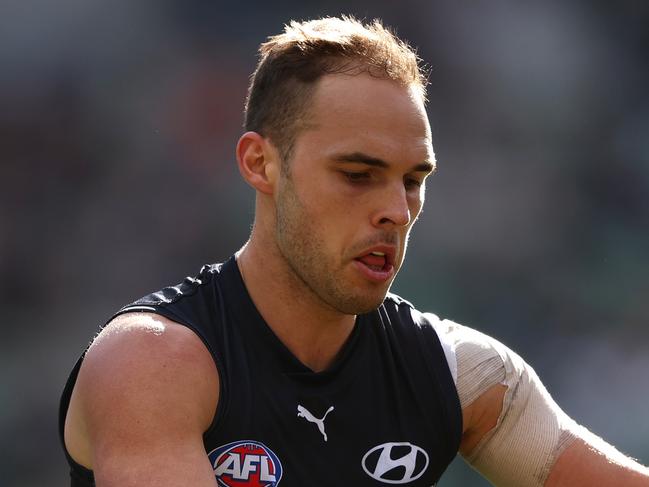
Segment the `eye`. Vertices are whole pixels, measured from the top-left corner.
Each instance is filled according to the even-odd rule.
[[[421,187],[423,183],[419,180],[414,178],[404,178],[404,186],[408,189],[417,189]]]
[[[370,172],[354,172],[342,171],[343,176],[351,183],[356,184],[363,183],[369,181],[370,177]]]

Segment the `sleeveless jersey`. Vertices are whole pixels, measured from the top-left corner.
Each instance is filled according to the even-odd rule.
[[[226,263],[204,266],[198,276],[145,297],[121,309],[117,314],[137,311],[157,313],[188,327],[200,337],[215,360],[220,380],[219,404],[211,426],[204,434],[204,445],[219,486],[292,487],[319,486],[382,486],[400,484],[409,487],[434,486],[458,450],[462,431],[461,409],[454,382],[440,341],[432,325],[406,301],[390,293],[377,310],[357,317],[354,329],[333,365],[324,371],[315,373],[299,361],[272,332],[255,307],[245,287],[234,258],[230,258]],[[94,485],[92,473],[75,462],[65,450],[71,469],[72,487],[89,487]],[[82,357],[77,363],[66,385],[61,402],[59,426],[62,439],[65,416]]]

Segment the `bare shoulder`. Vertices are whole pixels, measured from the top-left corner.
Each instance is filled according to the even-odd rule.
[[[218,377],[211,355],[199,337],[191,330],[162,316],[148,313],[132,313],[119,316],[105,327],[90,346],[79,374],[78,387],[94,392],[89,401],[108,392],[135,392],[141,401],[145,395],[153,395],[156,401],[173,401],[178,392],[200,399],[208,399],[217,389]]]
[[[132,372],[137,374],[139,369],[144,373],[151,368],[158,368],[177,361],[186,362],[190,365],[213,365],[210,354],[201,340],[192,330],[165,317],[150,313],[130,313],[119,316],[110,322],[93,341],[84,360],[84,367],[90,372],[94,365],[102,365],[96,372],[103,375],[106,366],[117,367],[126,363],[130,365],[136,364],[141,367]],[[183,374],[186,368],[182,367],[169,372]]]
[[[186,327],[161,316],[147,313],[133,313],[120,316],[107,325],[92,343],[84,359],[71,400],[65,430],[66,444],[73,458],[83,465],[95,470],[106,459],[129,456],[129,462],[145,451],[155,455],[152,450],[182,448],[195,449],[202,446],[202,434],[210,425],[215,413],[218,400],[218,376],[214,362],[207,348],[196,334]]]

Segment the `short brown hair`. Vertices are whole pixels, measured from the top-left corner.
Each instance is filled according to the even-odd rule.
[[[271,37],[259,47],[259,62],[252,76],[245,107],[244,130],[257,132],[270,139],[280,152],[284,162],[288,161],[296,136],[305,125],[307,106],[316,83],[323,75],[338,73],[356,74],[365,73],[384,79],[389,79],[406,86],[414,85],[425,100],[426,75],[414,50],[404,41],[398,38],[378,20],[365,24],[352,17],[344,16],[340,18],[330,17],[303,22],[291,21],[284,29],[283,33]]]

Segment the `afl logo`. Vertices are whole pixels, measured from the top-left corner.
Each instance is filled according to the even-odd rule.
[[[429,459],[428,455],[422,448],[407,442],[389,442],[377,446],[369,450],[362,458],[362,468],[369,476],[378,481],[390,484],[405,484],[413,481],[422,476],[428,467]]]
[[[256,487],[276,487],[280,482],[282,475],[282,467],[280,461],[273,451],[260,442],[245,440],[241,440],[218,447],[208,454],[219,487],[229,487],[247,486]]]

